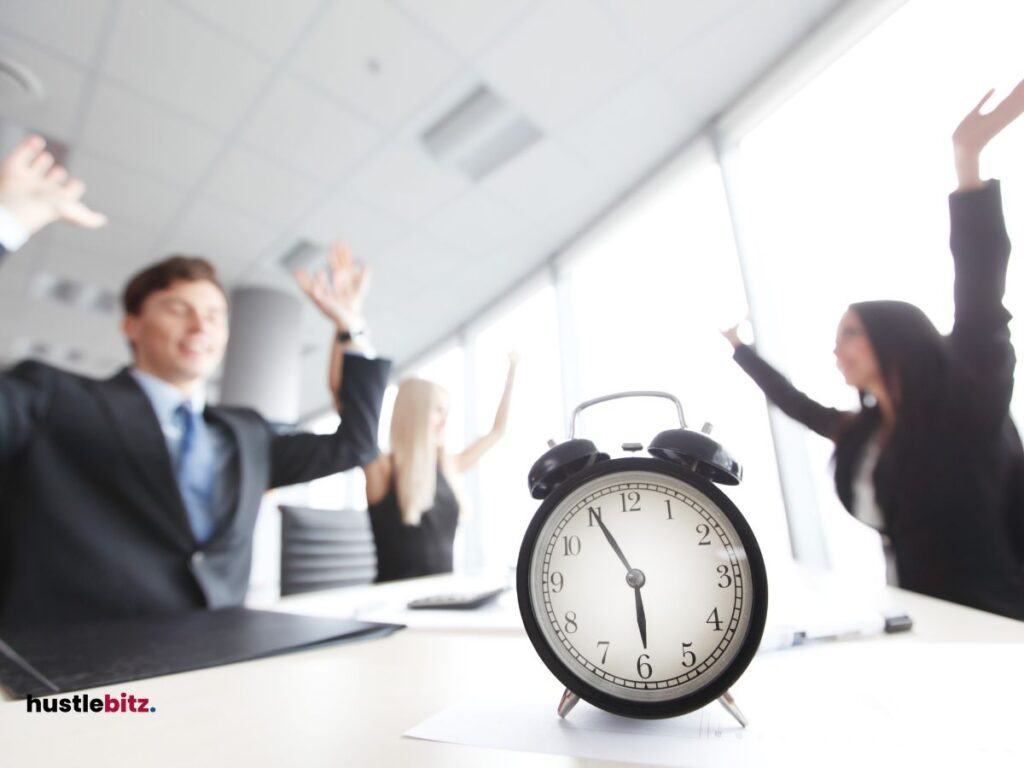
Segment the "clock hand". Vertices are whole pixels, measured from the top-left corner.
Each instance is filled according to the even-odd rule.
[[[598,515],[596,518],[598,524],[606,539],[620,560],[624,565],[628,571],[632,570],[631,566],[615,540]]]
[[[637,569],[632,568],[621,549],[599,516],[595,518],[599,526],[610,545],[627,570],[626,583],[634,589],[637,619],[637,623],[644,649],[647,649],[646,636],[646,617],[643,605],[640,589],[646,581],[643,573]]]
[[[644,650],[647,648],[646,635],[646,618],[641,595],[640,586],[634,588],[637,617],[637,622]]]

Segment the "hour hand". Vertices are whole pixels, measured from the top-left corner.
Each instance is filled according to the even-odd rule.
[[[642,600],[640,587],[634,587],[637,618],[637,622],[644,650],[647,648],[646,633],[646,618]]]

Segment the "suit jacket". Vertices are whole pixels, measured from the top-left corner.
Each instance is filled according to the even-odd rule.
[[[955,272],[955,320],[952,332],[945,340],[946,364],[925,418],[909,426],[897,422],[873,474],[875,495],[882,510],[895,556],[900,587],[1015,618],[1024,620],[1024,448],[1009,415],[1016,359],[1008,331],[1009,313],[1002,305],[1010,246],[1003,221],[999,183],[994,180],[981,189],[950,195],[951,239]],[[849,511],[853,504],[851,480],[870,434],[854,428],[854,414],[823,406],[799,391],[750,348],[741,345],[734,357],[774,404],[791,417],[837,443],[835,474],[838,495]]]
[[[368,463],[376,455],[377,426],[390,363],[346,354],[341,390],[342,422],[335,435],[277,434],[259,414],[248,408],[207,407],[206,418],[222,423],[237,444],[238,486],[230,519],[200,548],[193,537],[163,434],[147,397],[126,369],[108,380],[93,380],[35,362],[24,362],[0,378],[0,626],[47,624],[242,604],[250,571],[252,536],[262,494],[270,488],[303,482]]]

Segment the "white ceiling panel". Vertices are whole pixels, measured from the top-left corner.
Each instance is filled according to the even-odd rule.
[[[131,223],[123,219],[114,219],[111,223],[98,229],[84,229],[68,224],[59,223],[53,225],[53,238],[47,265],[63,251],[75,254],[75,260],[98,266],[105,263],[125,264],[142,264],[153,259],[156,254],[157,232]]]
[[[466,178],[437,164],[418,146],[395,141],[359,168],[346,186],[346,191],[353,196],[372,204],[376,207],[408,222],[415,223],[464,192],[470,185]]]
[[[553,131],[580,111],[593,106],[595,102],[634,75],[644,66],[643,60],[628,46],[608,15],[585,0],[561,0],[542,4],[478,61],[487,82],[493,83],[502,94],[512,99],[543,127]]]
[[[183,118],[171,110],[141,98],[121,88],[101,82],[95,91],[82,134],[81,144],[97,153],[137,168],[173,185],[186,187],[194,184],[213,159],[221,138],[215,133]]]
[[[30,96],[5,98],[0,103],[0,117],[67,142],[77,129],[77,118],[81,103],[85,76],[82,70],[59,59],[31,44],[23,42],[7,34],[0,34],[0,54],[28,68],[39,80],[43,89],[43,95],[41,99]]]
[[[660,68],[671,90],[676,93],[686,109],[696,114],[710,115],[734,99],[762,75],[788,47],[788,41],[799,38],[812,24],[814,19],[802,0],[780,0],[769,4],[747,1],[742,9],[726,17],[677,53],[670,56]],[[744,51],[743,57],[735,55],[736,50]],[[713,79],[707,76],[707,72],[715,72]]]
[[[705,0],[596,0],[597,4],[608,12],[615,25],[632,44],[649,60],[654,61],[696,40],[718,21],[730,15],[745,4],[749,4],[753,0],[716,0],[712,3]]]
[[[503,0],[497,3],[474,0],[399,0],[399,4],[411,16],[427,27],[440,39],[467,58],[472,58],[497,37],[508,32],[527,11],[536,4],[536,0]]]
[[[39,261],[37,271],[55,277],[65,278],[115,291],[119,297],[121,290],[133,270],[124,264],[123,259],[99,258],[96,253],[77,249],[68,244],[62,243],[52,247],[46,258]],[[30,279],[28,286],[34,284]]]
[[[86,150],[74,150],[67,165],[72,174],[88,181],[85,199],[91,207],[102,212],[115,221],[123,220],[157,231],[164,229],[186,197],[184,192],[133,169],[102,158]]]
[[[277,81],[246,125],[241,135],[242,141],[266,152],[293,168],[325,180],[334,180],[381,142],[382,137],[379,131],[326,96],[293,77],[282,77]]]
[[[204,123],[223,130],[235,124],[256,95],[272,69],[270,63],[203,24],[181,9],[162,0],[133,0],[120,6],[103,69],[107,75],[150,93]]]
[[[357,259],[372,263],[378,258],[381,252],[398,242],[409,228],[407,224],[370,206],[354,200],[343,194],[330,196],[295,228],[299,235],[315,242],[325,245],[337,239],[344,241]]]
[[[483,188],[494,197],[507,202],[516,209],[536,220],[547,219],[579,200],[589,198],[600,185],[600,178],[581,158],[568,152],[553,140],[547,139],[535,144],[522,155],[498,170],[483,183]]]
[[[442,240],[477,254],[483,259],[488,259],[495,249],[499,248],[511,238],[517,237],[530,228],[532,224],[527,217],[507,204],[493,200],[483,191],[474,190],[465,194],[433,215],[425,226],[426,231]]]
[[[322,188],[322,183],[306,175],[291,170],[272,160],[240,147],[235,147],[218,163],[205,188],[206,193],[262,221],[277,224],[288,224],[294,221],[313,204]]]
[[[243,42],[274,58],[284,53],[307,23],[313,10],[321,4],[321,0],[247,0],[178,0],[181,4],[207,19],[216,26],[226,35]]]
[[[246,267],[255,263],[279,232],[277,228],[228,208],[221,203],[207,198],[201,198],[192,205],[171,234],[160,242],[160,252],[164,254],[179,253],[205,257],[214,263],[222,273],[222,279],[228,281],[244,276]]]
[[[393,6],[379,0],[349,0],[334,5],[312,32],[297,55],[294,66],[296,70],[384,128],[395,128],[407,116],[420,106],[458,70],[460,63],[455,56]]]
[[[110,4],[109,0],[76,0],[72,3],[65,0],[0,0],[0,27],[10,30],[47,49],[59,52],[83,64],[88,64],[92,62]]]
[[[685,108],[685,102],[659,81],[640,79],[617,92],[614,96],[593,110],[585,113],[568,125],[561,135],[563,143],[577,153],[618,188],[634,180],[699,127],[700,115]]]

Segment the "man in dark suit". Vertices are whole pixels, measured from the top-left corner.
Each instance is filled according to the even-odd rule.
[[[137,273],[125,289],[123,331],[133,351],[134,364],[108,380],[94,380],[36,362],[24,362],[0,376],[0,628],[61,623],[242,604],[248,584],[253,530],[262,495],[267,489],[306,481],[365,464],[375,456],[378,418],[390,364],[356,353],[368,275],[345,255],[334,257],[331,280],[319,278],[311,295],[339,332],[331,363],[340,367],[341,383],[336,394],[343,420],[335,435],[279,434],[253,409],[206,406],[205,382],[221,362],[228,337],[227,299],[211,265],[203,259],[174,256]],[[46,157],[41,139],[27,139],[0,167],[0,211],[28,234],[60,217],[85,226],[101,225],[104,219],[81,203],[82,187]],[[0,227],[0,238],[10,250],[9,228]]]

